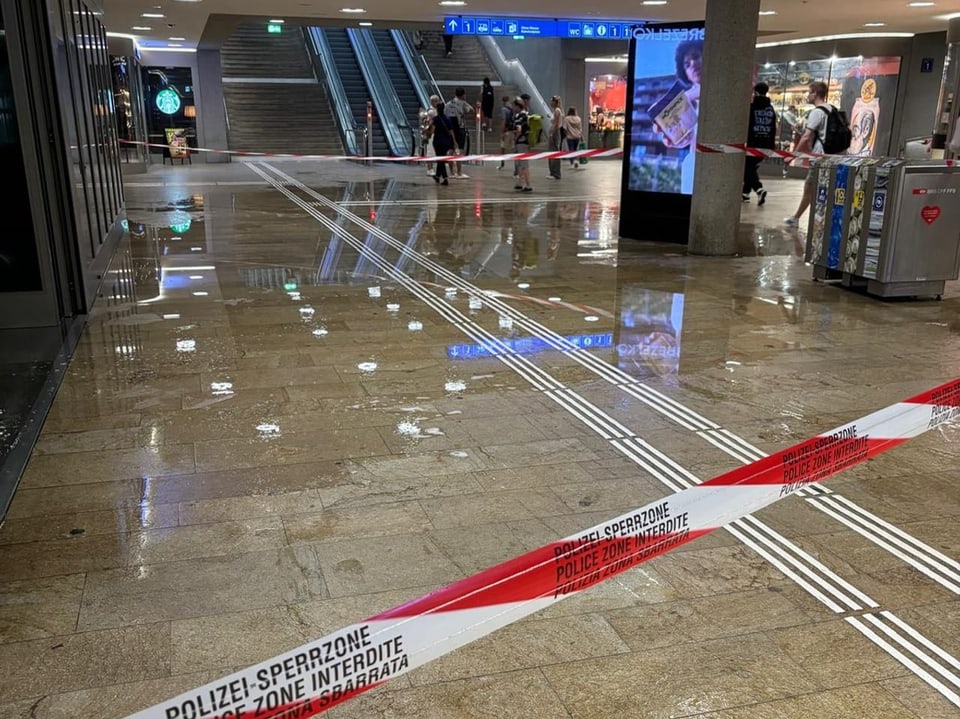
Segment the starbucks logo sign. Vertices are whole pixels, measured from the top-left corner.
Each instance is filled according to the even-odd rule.
[[[167,115],[172,115],[178,112],[181,107],[181,100],[179,95],[173,90],[169,88],[165,88],[158,93],[156,99],[156,106],[161,112]]]

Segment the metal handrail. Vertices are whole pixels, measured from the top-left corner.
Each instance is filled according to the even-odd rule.
[[[347,34],[370,93],[372,101],[380,120],[380,124],[390,148],[395,155],[402,156],[411,154],[414,148],[408,146],[407,139],[400,126],[408,126],[405,112],[384,65],[382,57],[371,32],[355,28],[347,28]]]
[[[426,60],[425,56],[421,54],[419,57],[425,69],[428,76],[429,76],[431,85],[434,90],[432,94],[436,94],[440,98],[441,102],[446,102],[438,84]]]
[[[319,61],[321,70],[326,82],[328,90],[328,100],[334,113],[347,154],[355,156],[361,154],[358,148],[354,131],[355,123],[332,53],[323,29],[318,27],[304,28],[308,41],[308,49],[312,49],[311,58],[314,62]]]
[[[409,36],[405,31],[393,29],[389,31],[392,39],[397,49],[405,69],[415,89],[420,106],[424,108],[430,108],[429,98],[432,93],[430,88],[425,82],[417,62],[417,56]],[[428,73],[430,69],[423,63],[418,63],[424,66]]]
[[[508,61],[501,47],[493,36],[478,36],[479,41],[486,51],[491,63],[501,79],[511,85],[525,90],[531,97],[531,108],[535,111],[539,106],[541,115],[545,118],[552,117],[552,110],[541,94],[520,60],[515,58]]]

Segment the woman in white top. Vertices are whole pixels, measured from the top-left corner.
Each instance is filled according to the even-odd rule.
[[[563,120],[562,127],[567,146],[568,151],[572,152],[578,150],[583,137],[583,131],[582,120],[577,114],[576,107],[570,107],[566,115]],[[570,158],[570,164],[573,169],[578,169],[580,165],[577,158]]]

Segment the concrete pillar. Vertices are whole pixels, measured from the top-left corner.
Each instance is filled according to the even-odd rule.
[[[760,0],[706,0],[706,29],[697,142],[712,144],[744,143],[746,139],[751,84],[753,75]],[[742,186],[744,159],[742,154],[702,154],[697,155],[691,209],[688,249],[691,254],[710,255],[730,255],[735,253],[741,206],[740,194]]]
[[[228,134],[222,82],[221,57],[219,49],[198,49],[196,55],[195,98],[197,109],[197,137],[199,145],[206,148],[228,148]],[[225,163],[231,161],[228,154],[207,152],[200,154],[207,163]]]

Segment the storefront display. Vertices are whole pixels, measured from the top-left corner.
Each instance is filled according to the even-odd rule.
[[[804,124],[813,106],[806,102],[809,82],[825,81],[829,87],[828,102],[846,112],[853,134],[853,140],[847,154],[862,156],[884,155],[890,152],[894,105],[897,93],[901,59],[897,57],[848,57],[785,63],[766,63],[757,70],[757,79],[770,85],[769,95],[779,120],[778,149],[792,150],[802,135]]]

